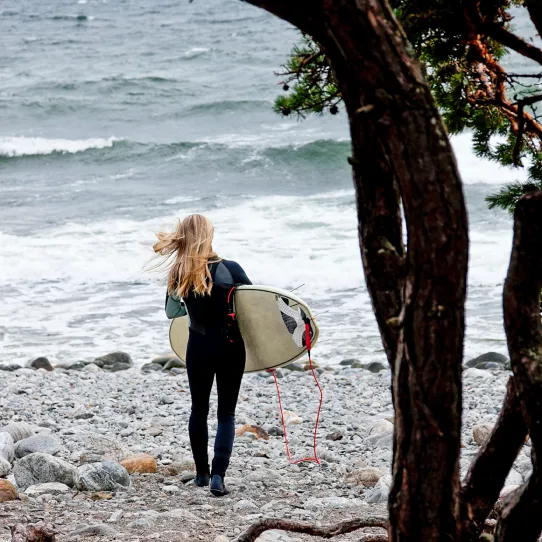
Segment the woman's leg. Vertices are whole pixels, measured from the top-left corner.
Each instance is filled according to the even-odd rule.
[[[187,373],[191,395],[192,404],[189,422],[189,433],[192,452],[198,473],[209,473],[208,448],[208,431],[207,420],[209,408],[209,400],[214,378],[214,369],[213,364],[203,349],[203,345],[198,345],[199,339],[193,339],[191,334],[187,350]]]
[[[245,355],[244,344],[233,346],[227,346],[226,355],[221,359],[216,360],[216,368],[218,403],[217,415],[218,423],[212,468],[212,475],[218,475],[223,478],[228,467],[233,445],[235,433],[235,413],[237,401],[245,365]]]

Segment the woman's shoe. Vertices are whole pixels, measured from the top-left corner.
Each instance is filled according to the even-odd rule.
[[[212,477],[210,490],[213,495],[218,497],[223,496],[229,494],[229,490],[225,487],[223,478],[218,475],[213,475]]]
[[[210,481],[210,477],[208,473],[197,473],[194,482],[199,487],[205,487],[209,486]]]

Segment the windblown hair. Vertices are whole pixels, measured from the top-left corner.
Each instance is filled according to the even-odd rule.
[[[212,244],[214,233],[213,225],[209,219],[199,214],[186,216],[182,221],[178,220],[177,229],[171,233],[156,233],[158,240],[153,247],[156,253],[165,257],[165,263],[169,269],[168,276],[168,293],[180,298],[186,296],[191,290],[196,295],[202,296],[210,294],[213,286],[208,264],[210,262],[221,261],[212,248]]]

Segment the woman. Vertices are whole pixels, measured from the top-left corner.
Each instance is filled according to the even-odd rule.
[[[229,309],[228,295],[235,284],[251,284],[242,268],[236,262],[220,259],[212,248],[214,229],[210,220],[201,215],[196,214],[185,217],[172,234],[157,233],[158,241],[154,246],[155,252],[166,257],[169,270],[166,309],[170,318],[175,312],[175,307],[171,310],[171,304],[181,308],[184,301],[190,322],[189,338],[186,357],[187,371],[192,402],[189,430],[191,446],[197,472],[195,483],[200,487],[209,486],[214,496],[222,496],[229,493],[223,482],[232,451],[235,431],[235,410],[245,365],[245,351],[244,344],[239,334],[233,336],[227,322]],[[218,405],[217,415],[218,424],[211,470],[208,461],[208,432],[207,421],[210,395],[215,375],[217,383]]]

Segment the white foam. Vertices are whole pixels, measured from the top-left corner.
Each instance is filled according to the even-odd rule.
[[[122,140],[114,137],[104,138],[95,138],[80,140],[56,139],[51,139],[39,137],[21,137],[0,137],[0,156],[7,157],[16,157],[40,155],[46,155],[54,153],[62,153],[62,154],[83,152],[90,149],[98,149],[112,147],[114,143]]]
[[[0,344],[0,359],[20,360],[39,355],[48,355],[57,360],[84,359],[116,349],[128,350],[141,363],[154,353],[168,350],[167,323],[163,311],[164,286],[163,273],[143,271],[152,256],[154,232],[175,227],[175,217],[202,210],[192,198],[180,196],[167,201],[178,206],[174,213],[144,221],[121,219],[84,223],[71,223],[30,236],[0,233],[0,289],[4,307],[0,314],[0,329],[7,330]],[[296,292],[312,306],[320,321],[322,337],[317,356],[326,362],[336,362],[346,357],[383,360],[381,342],[364,282],[359,248],[353,190],[341,190],[309,196],[268,196],[238,200],[236,205],[213,208],[206,213],[214,221],[216,232],[215,248],[222,257],[240,262],[254,283],[267,284],[289,289],[306,284]],[[499,299],[510,253],[511,231],[506,222],[498,228],[477,226],[471,233],[467,354],[474,354],[503,339]]]

